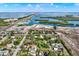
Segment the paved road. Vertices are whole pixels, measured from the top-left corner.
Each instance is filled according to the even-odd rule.
[[[60,33],[60,36],[65,42],[67,42],[68,45],[69,45],[69,47],[71,47],[71,50],[76,50],[74,52],[76,51],[77,52],[78,51],[79,52],[79,50],[75,43],[72,41],[72,38],[71,38],[65,35],[65,34]],[[77,53],[76,54],[77,54]],[[75,55],[75,54],[74,54]]]
[[[73,48],[78,50],[79,52],[79,50],[75,44],[72,40],[73,39],[66,36],[63,35],[65,34],[62,34],[63,36],[66,40],[67,41],[70,43],[70,46],[71,44]]]
[[[19,51],[21,46],[25,40],[26,39],[26,35],[29,33],[27,31],[25,35],[24,36],[24,37],[20,43],[17,47],[17,48],[13,54],[13,56],[16,56],[17,52]]]
[[[22,40],[15,50],[13,54],[13,56],[16,56],[18,51],[20,50],[20,48],[25,40],[26,40],[26,37],[29,31],[30,30],[26,31],[26,33],[23,38]],[[38,25],[35,25],[30,28],[30,29],[36,27]]]

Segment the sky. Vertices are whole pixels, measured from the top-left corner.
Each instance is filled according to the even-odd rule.
[[[79,12],[79,3],[0,3],[0,12]]]

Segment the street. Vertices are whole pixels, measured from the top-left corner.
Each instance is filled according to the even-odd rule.
[[[62,40],[66,43],[66,46],[67,44],[69,48],[73,51],[74,55],[78,53],[79,51],[79,49],[78,49],[76,44],[71,40],[73,39],[69,37],[62,33],[59,34],[61,35],[59,35]]]

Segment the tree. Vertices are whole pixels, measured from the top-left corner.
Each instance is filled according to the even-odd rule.
[[[18,45],[19,43],[19,41],[14,41],[14,45]]]
[[[66,15],[66,17],[73,17],[73,15]]]

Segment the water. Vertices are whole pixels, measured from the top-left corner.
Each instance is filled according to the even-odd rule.
[[[53,19],[53,18],[40,18],[41,15],[35,15],[35,16],[32,16],[32,18],[31,21],[29,21],[29,23],[28,23],[29,25],[33,25],[33,24],[41,24],[39,21],[36,21],[36,20],[48,20],[48,21],[63,22],[61,20],[58,20],[58,19]],[[74,21],[68,21],[69,24],[68,25],[64,25],[68,27],[76,27],[77,24],[79,24],[79,21],[75,21],[75,20]],[[62,26],[60,24],[45,24],[45,25],[50,25],[50,26]],[[43,15],[42,15],[43,16]],[[43,24],[43,23],[42,23]]]
[[[56,19],[48,18],[39,18],[42,16],[46,16],[44,17],[49,16],[59,16],[72,15],[79,15],[79,13],[77,12],[35,12],[36,15],[32,17],[31,21],[25,22],[23,23],[26,24],[31,25],[36,24],[40,24],[39,21],[35,21],[38,20],[46,20],[50,21],[63,22],[61,21]],[[17,18],[26,16],[32,14],[32,12],[0,12],[0,18]],[[73,24],[71,25],[65,25],[67,26],[71,26],[72,27],[77,25],[75,24],[79,24],[79,21],[68,21],[69,24]],[[59,26],[61,25],[55,24],[48,24],[47,25],[55,26]]]
[[[41,23],[38,21],[35,20],[44,20],[53,21],[57,21],[62,22],[60,20],[48,18],[40,18],[40,17],[36,15],[37,16],[32,16],[31,20],[28,22],[28,25],[39,24]],[[57,24],[44,24],[46,25],[57,26],[59,25]]]
[[[28,13],[24,12],[0,12],[0,18],[17,18],[26,16],[32,13],[28,12],[30,13],[26,12]]]
[[[17,18],[21,17],[34,13],[37,15],[42,16],[59,16],[72,15],[79,15],[79,12],[0,12],[0,18]]]
[[[79,24],[79,21],[68,21],[68,23],[74,24],[76,24],[74,25]]]

